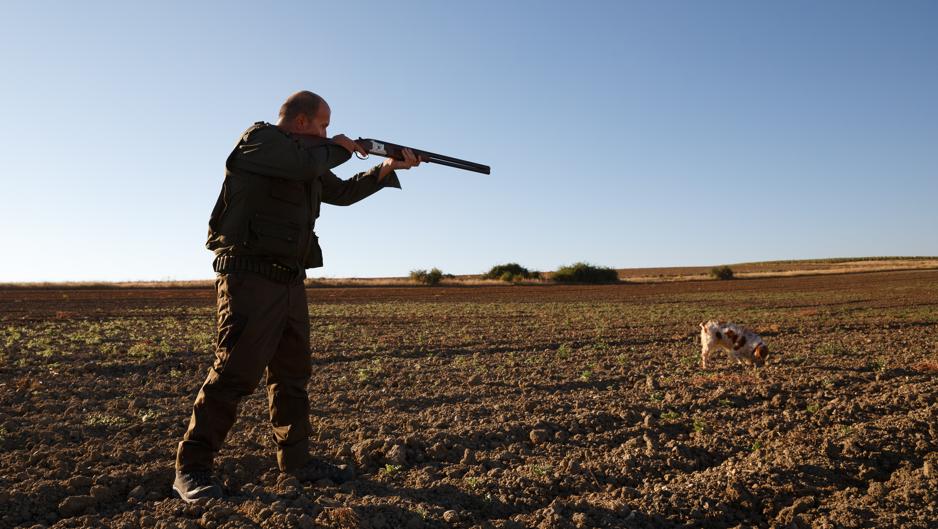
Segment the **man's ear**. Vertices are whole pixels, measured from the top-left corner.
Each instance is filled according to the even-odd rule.
[[[296,130],[306,130],[309,124],[308,121],[309,121],[306,115],[302,113],[298,113],[293,120],[292,127]]]

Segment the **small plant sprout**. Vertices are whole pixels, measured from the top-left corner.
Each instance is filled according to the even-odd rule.
[[[888,364],[888,360],[884,357],[880,356],[875,359],[868,362],[869,368],[873,371],[879,372],[881,373],[886,371]]]
[[[588,382],[593,374],[594,364],[590,364],[586,369],[582,371],[579,377],[581,381]]]
[[[558,347],[557,352],[557,357],[562,360],[569,358],[571,351],[571,346],[567,343],[563,343]]]
[[[364,384],[369,381],[369,368],[359,368],[357,371],[357,378],[358,382]]]

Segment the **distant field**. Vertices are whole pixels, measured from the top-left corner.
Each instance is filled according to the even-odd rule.
[[[879,271],[924,270],[938,270],[938,257],[862,257],[858,258],[838,258],[760,262],[729,264],[738,278],[779,277],[806,275],[837,274]],[[88,282],[10,283],[0,283],[0,288],[66,288],[71,289],[92,288],[204,288],[212,286],[213,280],[189,281]],[[713,266],[636,268],[617,269],[621,281],[648,283],[661,282],[711,280],[710,271]],[[361,278],[313,278],[307,280],[307,286],[332,287],[418,286],[407,277]],[[443,279],[444,284],[469,286],[503,284],[501,281],[480,279],[481,274],[457,276],[453,279]],[[549,283],[550,272],[543,273],[545,281],[523,281],[527,284]]]
[[[806,260],[776,261],[728,264],[739,278],[778,277],[804,275],[835,274],[880,271],[938,269],[938,257],[864,257],[860,258],[841,258]],[[671,267],[619,269],[619,275],[622,280],[643,282],[666,281],[677,281],[710,279],[709,273],[712,266],[698,267]]]
[[[357,468],[357,479],[341,485],[330,482],[300,483],[277,476],[263,387],[242,402],[241,415],[216,463],[227,498],[204,505],[185,506],[171,495],[174,449],[186,426],[193,399],[213,357],[215,324],[212,288],[0,289],[0,527],[309,528],[643,528],[934,527],[938,478],[938,271],[911,271],[589,286],[532,285],[342,288],[309,289],[313,375],[309,388],[315,454]],[[698,322],[712,318],[734,320],[760,332],[774,354],[762,370],[735,366],[722,354],[707,372],[699,368]],[[790,272],[786,264],[764,264],[752,268]]]

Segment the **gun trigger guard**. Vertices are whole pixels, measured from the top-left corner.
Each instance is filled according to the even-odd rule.
[[[369,156],[367,155],[362,156],[361,153],[360,153],[356,151],[355,154],[357,158],[361,160],[365,160],[369,158]]]

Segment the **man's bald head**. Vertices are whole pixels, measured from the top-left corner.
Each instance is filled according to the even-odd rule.
[[[308,119],[312,119],[318,113],[321,106],[326,104],[323,98],[313,92],[307,91],[299,91],[288,97],[281,107],[279,113],[280,123],[291,123],[300,115],[306,116]]]

